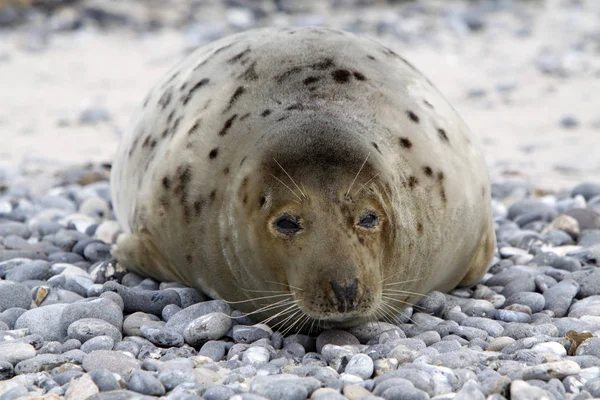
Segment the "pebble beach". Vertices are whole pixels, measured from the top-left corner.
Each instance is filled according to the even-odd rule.
[[[353,0],[311,1],[76,1],[0,0],[0,367],[0,399],[189,399],[224,400],[305,399],[468,400],[600,399],[600,117],[596,97],[600,91],[600,4],[596,1],[387,1]],[[249,318],[225,302],[175,282],[159,282],[122,269],[109,253],[120,231],[112,210],[109,176],[112,157],[131,116],[155,81],[194,48],[223,36],[260,26],[306,26],[329,26],[375,37],[404,55],[433,81],[480,139],[491,175],[492,208],[499,247],[488,272],[477,285],[444,293],[432,292],[394,318],[341,330],[287,334]]]

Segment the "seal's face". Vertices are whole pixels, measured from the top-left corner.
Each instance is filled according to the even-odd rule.
[[[374,318],[380,311],[383,281],[388,272],[391,244],[394,236],[392,218],[382,182],[369,164],[364,164],[361,172],[357,177],[356,172],[360,165],[355,163],[352,173],[331,164],[319,170],[305,166],[285,167],[275,160],[265,169],[270,170],[262,184],[261,211],[253,214],[250,235],[261,238],[253,243],[262,263],[262,271],[267,287],[269,282],[286,282],[294,301],[286,303],[289,311],[281,315],[280,320],[289,317],[289,321],[317,321],[322,326],[343,326]],[[269,288],[282,291],[282,285]],[[270,314],[287,309],[282,306]]]

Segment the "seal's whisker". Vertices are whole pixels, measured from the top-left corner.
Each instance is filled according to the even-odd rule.
[[[283,293],[291,294],[291,292],[290,291],[280,290],[282,291],[273,290],[275,291],[265,290],[256,290],[252,289],[240,288],[241,290],[249,292],[260,293],[274,293],[285,294]]]
[[[414,292],[396,289],[384,289],[383,292],[385,294],[397,293],[400,294],[406,294],[422,296],[427,298],[431,298],[432,297],[427,294],[420,293],[418,292]]]
[[[280,285],[294,289],[301,291],[303,291],[303,289],[289,284],[290,283],[284,283],[272,281],[265,281],[265,283],[270,283]]]
[[[306,194],[302,191],[302,190],[293,179],[290,175],[281,165],[274,157],[273,159],[277,164],[283,171],[288,177],[300,192],[302,196],[302,197],[307,198]]]
[[[299,203],[297,204],[301,204],[302,198],[295,193],[290,187],[273,174],[270,174],[270,175],[283,185],[296,197],[301,201],[299,202],[295,200],[293,200]]]
[[[398,311],[393,307],[387,303],[383,302],[382,301],[382,306],[379,310],[381,314],[384,321],[393,324],[397,324],[397,319],[394,314]]]
[[[402,300],[387,296],[382,296],[382,298],[383,298],[407,305],[418,309],[423,309],[423,307],[421,307],[415,304]]]
[[[256,300],[261,300],[279,297],[285,296],[292,297],[292,294],[288,293],[286,294],[279,294],[267,296],[258,297],[245,300],[235,301],[229,301],[223,300],[225,303],[230,304],[238,304],[255,301]]]
[[[412,282],[414,282],[424,279],[422,278],[417,278],[413,279],[401,281],[398,281],[390,283],[384,285],[382,286],[387,287],[395,285],[399,285]],[[383,283],[384,281],[380,282]]]
[[[354,193],[353,197],[355,196],[365,187],[380,174],[378,173],[376,174],[364,184]]]
[[[304,318],[305,314],[302,313],[302,314],[296,317],[290,325],[286,328],[284,332],[282,332],[282,336],[283,334],[284,336],[292,330],[294,326],[295,326]]]
[[[274,319],[294,311],[297,309],[297,305],[295,303],[290,305],[289,306],[289,303],[287,308],[271,316],[264,319],[261,323],[267,324]],[[272,327],[273,329],[279,322]]]
[[[367,155],[367,156],[359,169],[359,170],[351,183],[345,195],[346,198],[350,192],[351,189],[359,175],[367,161],[371,153],[369,152]]]
[[[388,303],[383,302],[389,307],[391,307],[397,311],[394,311],[398,313],[398,322],[399,320],[399,316],[401,315],[405,317],[415,325],[421,327],[421,325],[413,320],[412,318],[407,316],[403,314],[403,311],[399,311],[396,307]]]
[[[272,326],[273,329],[278,326],[282,327],[281,328],[285,327],[289,320],[293,318],[299,313],[302,311],[298,308],[295,308],[293,313],[288,316],[283,320],[278,322]]]
[[[250,316],[261,312],[265,312],[274,309],[287,306],[295,301],[291,300],[281,300],[281,301],[264,306],[260,308],[249,313],[242,313],[242,316],[247,317],[245,316]]]
[[[311,319],[308,315],[304,314],[303,315],[300,321],[304,320],[304,322],[303,322],[298,326],[297,331],[300,332],[301,332],[304,327]]]

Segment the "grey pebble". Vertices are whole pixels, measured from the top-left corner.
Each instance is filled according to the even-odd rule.
[[[124,311],[127,313],[133,313],[139,311],[156,315],[160,315],[165,306],[172,304],[181,305],[179,295],[174,290],[170,289],[162,291],[158,290],[148,290],[136,288],[130,288],[112,281],[108,281],[103,286],[103,291],[115,291],[120,295],[124,303]]]
[[[31,334],[40,335],[43,339],[48,340],[64,341],[67,333],[65,327],[64,332],[62,328],[61,317],[68,304],[52,304],[46,306],[32,309],[22,314],[15,323],[15,328],[18,329],[27,328]]]
[[[567,313],[575,297],[579,290],[580,286],[574,279],[565,279],[548,289],[543,294],[545,301],[544,309],[553,311],[557,318],[564,317]]]
[[[121,389],[119,382],[113,373],[103,369],[96,369],[87,373],[92,379],[101,392],[106,391],[118,390]]]
[[[220,313],[209,313],[190,322],[185,328],[183,334],[186,343],[192,346],[198,346],[209,340],[214,340],[219,339],[225,335],[228,332],[232,325],[232,319],[227,315]],[[234,340],[235,338],[235,328],[234,330]]]
[[[81,345],[80,350],[86,353],[89,353],[96,350],[112,350],[114,346],[115,342],[111,336],[107,336],[103,335],[104,336],[97,336],[91,338]]]
[[[97,350],[85,355],[82,361],[82,366],[86,372],[89,372],[98,369],[103,369],[117,374],[123,377],[126,377],[135,370],[140,369],[140,362],[134,358],[124,353],[118,351],[104,350]]]
[[[243,354],[242,358],[243,362],[248,364],[255,365],[260,365],[265,363],[269,361],[270,357],[270,353],[266,348],[259,346],[255,346],[247,349]]]
[[[15,308],[29,309],[32,302],[27,286],[19,283],[0,281],[0,313],[11,308]]]
[[[230,388],[222,385],[214,385],[207,388],[202,397],[206,400],[227,400],[235,395],[235,391]]]
[[[338,346],[352,345],[356,345],[360,344],[359,340],[353,335],[350,332],[341,330],[329,330],[325,331],[318,336],[316,340],[316,352],[321,353],[324,346],[328,344],[332,344]]]
[[[166,327],[174,330],[182,334],[186,326],[195,319],[210,313],[223,313],[227,315],[231,315],[231,309],[228,304],[220,300],[215,300],[211,301],[208,301],[196,304],[183,309],[171,317],[166,323]]]
[[[163,385],[158,378],[155,377],[152,373],[145,371],[139,370],[135,370],[132,374],[129,380],[128,385],[129,389],[142,394],[156,396],[161,396],[166,393],[165,389]]]
[[[13,377],[14,373],[14,369],[12,364],[6,361],[1,361],[0,359],[0,381],[5,380],[7,380]]]
[[[15,365],[20,362],[34,357],[36,356],[36,349],[32,345],[25,343],[16,343],[8,341],[6,342],[0,342],[0,361],[7,362],[13,365]]]
[[[374,367],[373,361],[370,357],[365,354],[357,354],[352,356],[347,365],[344,371],[349,374],[355,375],[363,379],[369,379],[373,375]]]
[[[181,347],[184,343],[184,339],[183,334],[173,329],[167,327],[163,324],[159,324],[154,321],[147,321],[140,326],[140,331],[141,335],[157,346],[166,347]]]
[[[36,373],[44,371],[49,371],[56,367],[58,367],[65,363],[68,359],[65,355],[47,354],[42,354],[22,361],[16,364],[14,370],[16,374],[25,374]]]
[[[100,336],[109,336],[112,340],[113,344],[121,341],[122,339],[121,331],[111,324],[101,319],[95,318],[82,318],[69,325],[67,332],[69,339],[78,339],[81,343],[85,343],[92,338]]]
[[[128,315],[123,322],[123,333],[127,336],[141,336],[140,329],[141,325],[148,321],[160,321],[160,319],[154,315],[141,312],[135,312],[135,313]]]
[[[539,293],[533,292],[518,292],[511,295],[507,297],[506,301],[506,305],[519,304],[525,305],[529,307],[533,313],[535,313],[543,310],[545,306],[545,299],[543,295]]]
[[[272,331],[268,326],[261,324],[251,326],[239,325],[234,326],[232,335],[236,343],[252,343],[258,340],[263,339],[270,338]]]

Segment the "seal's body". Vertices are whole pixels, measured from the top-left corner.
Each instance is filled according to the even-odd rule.
[[[112,192],[116,215],[125,232],[119,239],[114,254],[127,269],[161,280],[176,280],[197,287],[213,297],[240,302],[236,307],[264,318],[271,316],[292,329],[315,322],[325,326],[346,325],[393,315],[429,291],[476,283],[485,273],[495,248],[488,176],[481,151],[463,121],[426,78],[395,52],[369,39],[343,32],[320,28],[268,29],[248,31],[214,42],[192,53],[152,90],[121,144],[112,169]]]

